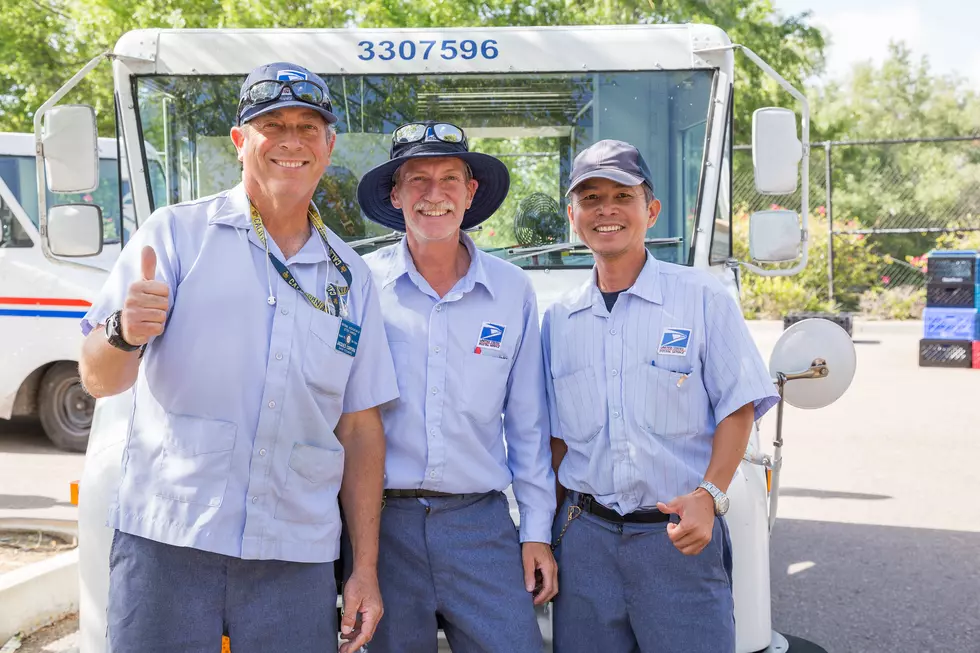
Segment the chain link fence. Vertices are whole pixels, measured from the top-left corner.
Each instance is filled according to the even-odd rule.
[[[912,316],[924,305],[925,257],[932,249],[980,247],[980,135],[957,137],[811,143],[809,181],[810,264],[826,268],[826,283],[819,288],[829,302],[846,311],[880,312],[882,298],[910,304]],[[762,196],[754,190],[751,147],[736,147],[733,164],[733,210],[749,213],[774,207],[801,209],[800,192],[787,196]]]

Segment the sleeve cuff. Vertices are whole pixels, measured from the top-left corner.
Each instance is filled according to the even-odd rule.
[[[526,542],[539,542],[551,545],[551,536],[552,526],[554,519],[554,511],[548,511],[534,510],[534,511],[520,511],[520,541],[522,544]]]

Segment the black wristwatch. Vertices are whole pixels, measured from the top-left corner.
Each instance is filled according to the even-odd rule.
[[[107,320],[105,326],[105,332],[108,343],[114,347],[127,352],[132,352],[141,349],[142,345],[133,345],[125,341],[122,334],[121,315],[121,310],[118,310],[111,314]]]

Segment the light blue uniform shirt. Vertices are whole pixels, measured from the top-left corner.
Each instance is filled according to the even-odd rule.
[[[553,436],[564,440],[569,449],[559,468],[559,482],[568,489],[594,495],[602,504],[624,514],[695,491],[709,465],[715,428],[726,417],[747,403],[754,403],[756,420],[778,402],[778,394],[737,306],[718,281],[702,271],[655,260],[650,254],[634,285],[622,293],[609,314],[594,278],[547,309],[541,328]]]
[[[386,489],[426,489],[451,493],[480,493],[505,490],[511,483],[520,509],[520,541],[548,542],[555,510],[554,475],[552,470],[536,296],[525,273],[514,265],[478,250],[466,234],[461,237],[472,259],[466,275],[441,299],[416,269],[405,240],[365,256],[378,284],[385,326],[397,374],[400,399],[382,408],[387,440]]]
[[[171,305],[164,334],[149,343],[136,382],[133,414],[123,456],[121,482],[109,515],[109,527],[164,543],[244,558],[326,563],[338,558],[340,529],[338,494],[344,468],[344,450],[333,432],[342,413],[364,410],[397,398],[397,387],[374,284],[366,264],[332,232],[329,244],[348,265],[353,276],[348,319],[362,328],[354,358],[336,350],[342,320],[315,309],[272,270],[271,277],[277,303],[270,307],[265,250],[251,228],[248,199],[241,184],[228,192],[156,211],[128,242],[99,296],[81,324],[85,334],[122,306],[130,284],[140,278],[141,248],[151,244],[157,255],[157,279],[170,285]],[[347,285],[326,256],[323,241],[314,230],[305,246],[288,261],[270,238],[270,251],[285,262],[303,289],[324,299],[326,283]]]

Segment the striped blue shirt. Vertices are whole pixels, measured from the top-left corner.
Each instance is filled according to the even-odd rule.
[[[548,542],[555,509],[554,476],[551,468],[547,402],[545,392],[536,297],[526,273],[514,265],[478,250],[467,235],[461,237],[472,259],[468,271],[442,299],[416,269],[405,240],[365,256],[378,286],[385,328],[394,361],[400,398],[381,408],[387,440],[386,489],[425,489],[453,493],[502,491],[512,484],[520,513],[520,541]]]
[[[734,300],[716,280],[705,272],[656,260],[650,254],[634,285],[620,295],[610,314],[595,282],[595,272],[591,280],[547,309],[541,328],[553,436],[562,439],[569,448],[557,475],[564,488],[594,495],[601,503],[624,514],[695,491],[709,465],[715,428],[726,417],[747,403],[754,403],[756,420],[779,401],[775,387]]]

